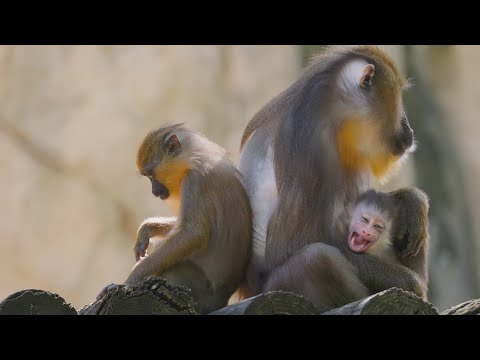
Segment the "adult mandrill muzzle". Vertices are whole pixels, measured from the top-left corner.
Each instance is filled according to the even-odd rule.
[[[404,117],[402,120],[401,130],[399,134],[395,138],[394,143],[393,154],[399,156],[403,155],[406,151],[412,147],[414,142],[414,134],[413,130],[410,126],[408,120]]]

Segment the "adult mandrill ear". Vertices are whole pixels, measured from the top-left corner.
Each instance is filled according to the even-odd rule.
[[[371,81],[375,73],[375,66],[372,64],[367,64],[363,69],[359,84],[362,88],[366,88],[370,86],[371,86]]]
[[[170,136],[167,141],[167,152],[170,154],[176,153],[181,147],[181,144],[178,138],[175,134],[174,134]]]

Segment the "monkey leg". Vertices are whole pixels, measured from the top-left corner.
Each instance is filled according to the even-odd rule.
[[[312,302],[321,312],[353,302],[369,295],[370,293],[357,276],[357,272],[355,268],[342,254],[338,248],[321,243],[315,243],[305,247],[291,257],[284,263],[271,271],[264,288],[264,292],[275,290],[289,291],[303,295]]]
[[[219,289],[214,289],[213,285],[201,268],[191,261],[186,260],[178,264],[158,275],[160,277],[166,279],[171,285],[181,285],[190,288],[192,296],[198,304],[199,313],[206,314],[218,309],[227,305],[228,300],[234,289],[228,293]]]
[[[428,278],[422,278],[422,274],[417,273],[406,266],[399,264],[387,262],[383,261],[375,256],[368,254],[360,254],[347,251],[344,255],[357,270],[358,276],[364,285],[369,289],[372,294],[394,287],[400,288],[404,290],[412,292],[425,300],[427,299],[427,282]],[[418,256],[427,256],[424,252],[425,245]],[[421,258],[416,260],[423,262]]]

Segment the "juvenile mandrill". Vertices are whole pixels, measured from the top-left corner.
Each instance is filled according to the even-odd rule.
[[[330,48],[318,55],[304,71],[300,78],[264,106],[249,122],[243,135],[239,167],[245,178],[245,185],[251,201],[253,216],[253,251],[248,273],[250,295],[271,290],[295,291],[313,300],[318,307],[325,310],[351,302],[369,294],[394,286],[420,293],[420,284],[412,274],[400,272],[373,256],[355,253],[344,247],[348,232],[348,206],[371,187],[373,179],[385,179],[392,174],[415,148],[413,133],[403,108],[402,94],[408,83],[391,58],[377,46],[354,46],[348,47]],[[394,238],[405,238],[407,245],[403,253],[417,253],[427,237],[428,221],[428,200],[421,191],[409,187],[388,194],[401,208],[393,234]]]
[[[139,228],[134,249],[137,262],[127,279],[125,284],[134,284],[151,275],[157,275],[176,285],[183,285],[192,289],[192,295],[199,304],[200,313],[208,313],[224,306],[243,280],[250,253],[252,228],[250,203],[241,181],[241,175],[230,161],[225,158],[224,150],[204,137],[188,129],[181,124],[177,124],[158,129],[149,133],[140,145],[137,156],[137,166],[141,174],[151,181],[153,195],[167,202],[178,218],[151,218],[144,221]],[[165,238],[156,244],[153,250],[145,257],[150,238]]]
[[[352,215],[348,239],[348,245],[351,251],[359,254],[363,253],[372,255],[388,263],[405,267],[405,272],[409,269],[417,274],[422,285],[422,290],[421,297],[426,299],[426,294],[428,282],[428,251],[429,241],[426,239],[419,250],[418,254],[403,254],[402,251],[408,246],[406,239],[398,239],[393,237],[393,227],[398,215],[398,207],[391,197],[384,193],[378,192],[374,190],[369,190],[359,197],[351,211]]]
[[[356,253],[367,253],[389,261],[396,261],[396,255],[393,242],[392,229],[397,210],[394,202],[388,195],[373,190],[369,190],[359,197],[351,211],[351,217],[348,241],[348,245],[351,250]]]

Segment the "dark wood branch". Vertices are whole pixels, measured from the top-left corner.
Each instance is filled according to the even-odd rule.
[[[56,294],[41,290],[29,289],[17,292],[9,296],[0,303],[0,315],[77,315],[77,311],[60,296]]]
[[[140,284],[135,286],[121,285],[111,290],[102,298],[83,308],[79,311],[79,315],[197,315],[196,304],[190,295],[190,290],[182,286],[173,286],[169,284],[163,279],[156,277],[149,277]]]
[[[420,298],[412,293],[396,288],[392,288],[358,301],[324,313],[323,315],[438,315],[437,311],[432,304],[424,301]]]
[[[292,293],[277,291],[273,291],[268,293],[259,295],[242,301],[223,308],[211,313],[211,315],[317,315],[321,313],[307,300],[303,296]]]
[[[470,300],[450,308],[441,313],[441,315],[480,315],[480,299],[476,299],[474,300]]]
[[[121,285],[108,291],[104,297],[81,309],[78,314],[85,315],[156,315],[179,314],[194,315],[198,314],[196,309],[197,305],[190,295],[190,291],[187,287],[169,285],[165,280],[160,278],[150,277],[137,286]],[[396,288],[392,288],[358,301],[324,313],[321,315],[437,315],[438,313],[434,306],[411,293]],[[274,291],[250,298],[215,311],[209,315],[315,315],[320,314],[313,304],[299,294],[278,291]],[[29,289],[14,293],[0,303],[0,315],[76,315],[77,311],[60,296],[46,291]],[[467,301],[444,311],[441,315],[469,315],[480,314],[480,299]]]

